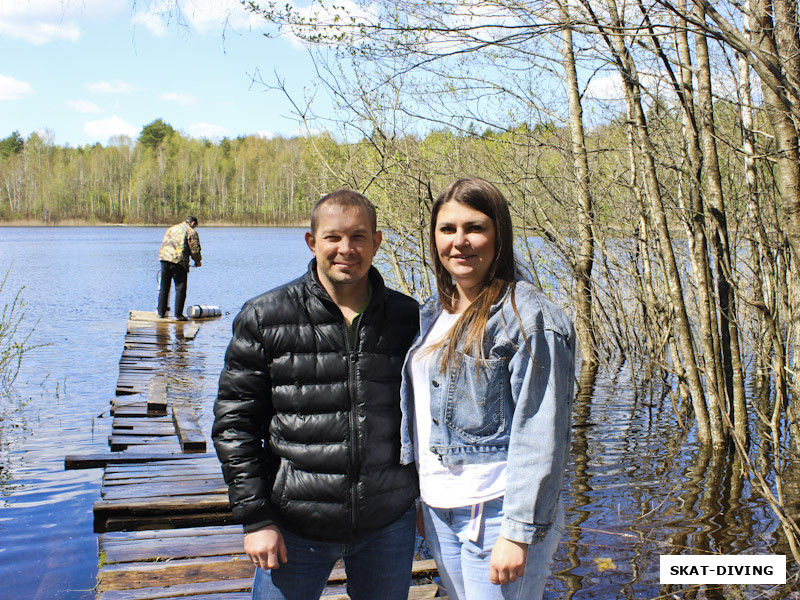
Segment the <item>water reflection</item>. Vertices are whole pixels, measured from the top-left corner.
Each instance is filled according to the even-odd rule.
[[[591,368],[580,373],[573,415],[572,459],[566,491],[568,526],[557,556],[554,586],[546,593],[546,599],[643,598],[794,598],[795,584],[767,589],[763,586],[663,586],[658,583],[659,554],[719,554],[766,553],[789,554],[776,519],[745,474],[741,459],[733,450],[717,451],[697,446],[693,437],[676,425],[675,411],[685,410],[680,403],[672,404],[668,388],[656,384],[633,386],[627,382],[629,366],[617,365],[608,376]],[[788,463],[784,476],[790,481],[800,481],[800,473],[791,473]],[[799,493],[800,486],[791,485],[783,489]]]

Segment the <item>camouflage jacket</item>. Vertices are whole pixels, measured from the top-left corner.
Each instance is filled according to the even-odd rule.
[[[189,257],[191,256],[194,260],[195,266],[200,266],[202,258],[199,237],[196,231],[185,222],[182,222],[167,229],[165,233],[159,253],[159,260],[179,264],[188,271],[189,269]]]

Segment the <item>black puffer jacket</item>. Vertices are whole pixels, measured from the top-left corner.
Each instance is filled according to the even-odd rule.
[[[386,288],[376,269],[369,269],[372,297],[359,322],[356,346],[350,349],[344,317],[317,279],[315,260],[303,277],[248,301],[236,317],[220,380],[212,436],[222,467],[234,515],[248,532],[276,522],[295,533],[311,538],[344,542],[383,527],[400,517],[412,504],[418,493],[415,466],[400,466],[400,423],[399,390],[403,358],[418,330],[418,310],[415,300]]]

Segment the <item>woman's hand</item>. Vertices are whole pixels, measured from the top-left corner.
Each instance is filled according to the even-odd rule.
[[[263,569],[278,569],[282,563],[286,563],[288,559],[286,546],[282,535],[277,526],[272,525],[265,528],[248,533],[244,535],[244,549],[250,558],[254,565]]]
[[[504,585],[511,582],[524,575],[527,555],[528,545],[526,544],[509,540],[503,537],[499,537],[492,550],[490,561],[490,583],[498,585]]]

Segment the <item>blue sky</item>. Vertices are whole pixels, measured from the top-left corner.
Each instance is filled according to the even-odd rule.
[[[276,69],[293,95],[302,96],[304,89],[313,87],[313,69],[307,51],[289,38],[267,39],[263,34],[269,30],[262,21],[246,13],[236,0],[169,0],[181,6],[183,25],[158,13],[158,0],[0,0],[0,93],[0,139],[17,129],[24,138],[34,131],[50,130],[56,144],[80,145],[97,142],[106,144],[111,135],[125,134],[135,138],[144,125],[160,117],[188,136],[215,138],[252,134],[294,136],[301,129],[284,94],[251,82],[258,71],[268,83],[274,83]]]

